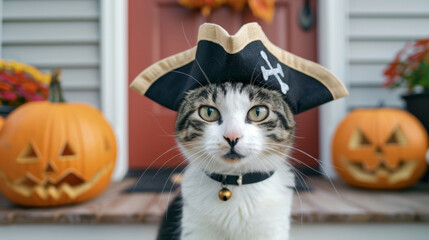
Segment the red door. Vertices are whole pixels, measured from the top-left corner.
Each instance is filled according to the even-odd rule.
[[[305,1],[293,0],[277,0],[275,16],[272,24],[267,24],[253,17],[248,9],[243,12],[236,12],[226,7],[218,8],[207,18],[203,17],[199,12],[186,9],[178,4],[176,0],[129,0],[129,83],[146,67],[163,58],[195,46],[199,25],[205,22],[217,23],[227,30],[230,34],[234,34],[244,23],[258,21],[271,41],[278,46],[304,58],[315,61],[317,60],[317,47],[316,30],[315,26],[309,31],[302,31],[298,21],[298,15]],[[130,89],[129,96],[129,168],[137,168],[169,166],[176,166],[183,160],[176,149],[170,150],[175,147],[174,132],[174,121],[176,113],[163,107],[140,95]],[[318,158],[318,109],[313,109],[297,116],[297,137],[295,146],[313,156]],[[293,156],[306,164],[296,165],[300,167],[307,165],[314,167],[318,166],[317,162],[301,153],[295,153]],[[311,1],[313,13],[317,12],[315,0]]]

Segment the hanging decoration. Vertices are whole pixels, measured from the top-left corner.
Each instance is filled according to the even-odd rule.
[[[224,5],[228,6],[232,8],[236,11],[242,11],[247,4],[252,12],[253,15],[257,17],[262,19],[267,22],[272,22],[274,14],[274,10],[275,0],[178,0],[179,4],[185,7],[193,10],[197,9],[201,10],[201,13],[206,17],[210,15],[213,10],[220,7]]]

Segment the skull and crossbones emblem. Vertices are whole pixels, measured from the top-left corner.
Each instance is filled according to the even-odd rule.
[[[266,53],[263,51],[261,51],[260,54],[267,64],[269,68],[267,69],[263,66],[261,66],[261,70],[263,75],[264,80],[267,81],[270,76],[274,76],[278,81],[281,87],[281,90],[283,94],[286,94],[289,89],[289,86],[285,83],[284,83],[280,77],[284,78],[284,74],[281,66],[278,62],[276,68],[273,68],[267,57]]]

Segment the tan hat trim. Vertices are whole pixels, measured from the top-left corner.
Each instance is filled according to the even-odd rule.
[[[133,81],[130,86],[130,87],[138,92],[142,95],[144,95],[151,85],[158,79],[165,74],[173,70],[181,67],[191,62],[195,59],[196,51],[196,46],[192,48],[171,56],[161,60],[153,64],[140,73]]]

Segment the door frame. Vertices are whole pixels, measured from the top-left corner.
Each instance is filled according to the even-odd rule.
[[[117,140],[118,154],[115,169],[112,177],[113,181],[119,181],[124,177],[128,170],[128,0],[99,0],[100,6],[100,38],[101,80],[101,108],[104,115],[113,127]]]
[[[318,1],[318,45],[319,63],[333,72],[344,85],[348,88],[347,69],[347,62],[348,12],[348,1],[326,0]],[[347,113],[346,97],[321,106],[319,112],[319,158],[321,162],[321,170],[329,178],[336,178],[337,174],[332,164],[331,147],[333,136],[338,125]]]

